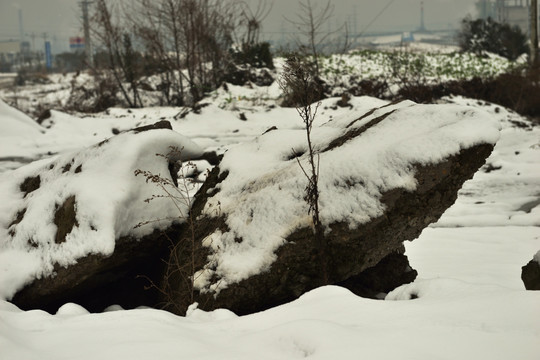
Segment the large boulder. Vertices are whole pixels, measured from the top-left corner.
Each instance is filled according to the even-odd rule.
[[[388,260],[391,254],[402,252],[404,240],[414,240],[427,225],[436,221],[455,200],[459,189],[485,162],[499,136],[498,123],[488,114],[472,108],[453,105],[420,105],[410,102],[402,102],[373,109],[365,114],[352,113],[324,124],[315,124],[311,136],[319,166],[320,216],[324,229],[324,238],[322,242],[314,236],[313,223],[305,197],[307,179],[304,170],[309,174],[305,130],[271,130],[250,143],[241,145],[229,150],[198,193],[192,211],[192,227],[180,237],[187,240],[173,252],[162,286],[170,310],[181,313],[193,302],[198,302],[200,308],[207,310],[224,307],[240,314],[252,313],[293,300],[305,292],[324,284],[348,284],[375,297],[377,292],[389,291],[388,286],[375,284],[382,275],[376,268],[386,269],[381,260],[396,261],[403,273],[391,275],[403,282],[413,281],[415,275],[402,260]]]
[[[524,266],[522,268],[522,272],[521,277],[525,287],[528,290],[540,290],[540,250],[534,256],[532,260]]]
[[[2,175],[0,182],[0,192],[10,195],[7,202],[0,205],[0,297],[11,301],[23,309],[38,308],[53,311],[66,302],[76,302],[93,311],[99,311],[110,304],[120,304],[127,307],[145,304],[154,305],[157,300],[157,291],[147,293],[144,288],[159,280],[163,273],[163,258],[167,259],[170,240],[175,238],[177,227],[185,221],[181,212],[187,213],[187,205],[173,199],[166,194],[179,195],[175,182],[179,161],[201,156],[202,151],[196,144],[172,130],[169,122],[163,121],[155,124],[131,130],[80,151],[36,162]]]

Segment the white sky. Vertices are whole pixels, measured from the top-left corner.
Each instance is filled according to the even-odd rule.
[[[43,33],[47,33],[48,39],[52,41],[56,48],[67,46],[69,37],[82,34],[80,23],[81,12],[77,0],[0,0],[0,40],[18,39],[19,33],[18,8],[22,8],[24,32],[29,35],[35,33],[35,45],[40,47],[43,43]],[[354,30],[355,22],[358,33],[364,29],[381,11],[386,5],[390,4],[386,11],[366,30],[366,32],[395,30],[400,31],[410,31],[418,28],[420,21],[420,6],[421,0],[333,0],[335,18],[329,25],[329,29],[333,29],[348,20],[350,32]],[[473,14],[475,0],[424,0],[425,16],[425,24],[428,29],[441,29],[456,28],[460,20],[468,14]],[[274,5],[271,12],[263,24],[263,39],[273,38],[278,39],[286,38],[292,30],[292,26],[282,19],[284,15],[293,18],[298,10],[298,1],[292,0],[273,0]],[[311,0],[315,4],[324,4],[327,0]],[[256,5],[259,0],[246,0],[251,4]],[[31,41],[31,37],[27,36],[27,40]]]

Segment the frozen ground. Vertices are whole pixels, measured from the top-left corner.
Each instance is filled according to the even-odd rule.
[[[256,314],[238,317],[225,309],[207,313],[193,308],[187,317],[180,317],[155,309],[122,310],[112,305],[109,312],[90,314],[76,304],[66,304],[55,315],[39,311],[21,311],[7,301],[0,300],[0,359],[271,359],[311,358],[316,359],[510,359],[531,360],[540,358],[540,292],[525,291],[520,279],[521,266],[525,265],[540,248],[540,128],[530,126],[517,115],[466,99],[456,98],[447,101],[476,106],[503,117],[501,137],[486,167],[464,186],[455,205],[448,210],[438,223],[427,228],[418,239],[406,244],[411,264],[420,274],[414,283],[395,290],[383,301],[359,298],[342,288],[330,286],[317,289],[288,304]],[[112,136],[113,129],[123,130],[164,119],[171,120],[174,129],[203,147],[221,152],[252,139],[272,126],[294,130],[301,126],[294,109],[284,109],[246,99],[246,94],[272,92],[272,89],[246,89],[231,87],[228,92],[218,93],[200,113],[179,118],[179,108],[158,108],[134,110],[118,109],[83,119],[57,112],[44,124],[48,129],[37,127],[21,114],[0,108],[0,171],[9,176],[11,170],[33,159],[69,152]],[[348,108],[331,110],[336,98],[322,103],[319,121],[324,122],[347,112]],[[239,112],[245,112],[248,121],[239,120]],[[0,203],[9,194],[0,193]],[[8,129],[19,129],[16,134],[8,133]]]

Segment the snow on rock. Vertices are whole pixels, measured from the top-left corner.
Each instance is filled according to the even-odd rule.
[[[379,100],[363,98],[365,102],[374,101],[371,111],[352,112],[323,123],[316,123],[311,136],[320,161],[320,175],[319,179],[321,219],[326,229],[333,280],[340,282],[377,264],[381,259],[400,248],[403,240],[414,240],[425,226],[434,221],[454,202],[458,189],[484,162],[499,137],[498,119],[487,112],[470,107],[454,105],[419,105],[409,101],[381,106]],[[311,239],[311,219],[304,196],[307,180],[298,162],[308,169],[305,130],[299,128],[270,131],[251,142],[231,148],[201,191],[195,209],[201,206],[200,218],[207,219],[209,224],[199,222],[198,226],[210,232],[203,234],[202,245],[209,251],[204,266],[195,275],[195,288],[202,294],[220,294],[234,284],[239,284],[227,297],[233,299],[243,298],[245,302],[233,304],[233,311],[259,311],[255,308],[247,308],[261,300],[270,302],[280,297],[290,299],[317,285],[315,278],[321,276],[320,259],[306,263],[317,251]],[[261,295],[261,286],[256,290],[241,282],[259,275],[266,276],[272,270],[272,279],[251,281],[272,290],[272,294]],[[215,306],[232,306],[227,300]]]
[[[338,222],[347,222],[352,229],[384,213],[384,206],[380,201],[383,193],[396,188],[402,188],[412,191],[417,186],[411,164],[433,164],[468,147],[484,143],[495,144],[499,136],[498,123],[486,113],[472,108],[450,105],[417,105],[411,102],[403,102],[394,105],[383,107],[356,121],[340,118],[313,129],[314,147],[320,154],[320,202],[322,222],[325,226]],[[219,202],[221,213],[226,215],[229,232],[212,234],[211,246],[217,259],[217,272],[221,277],[221,284],[234,283],[267,269],[275,259],[274,252],[284,241],[287,236],[300,227],[309,226],[308,205],[303,199],[306,180],[293,154],[306,152],[305,132],[301,129],[271,132],[251,142],[231,149],[224,158],[220,166],[221,173],[230,174],[219,186],[219,192],[207,200],[204,215],[215,216],[214,210]],[[345,143],[342,147],[322,152],[335,139],[353,129],[358,129],[383,115],[388,115],[384,122],[371,128],[362,136]],[[307,154],[298,157],[303,166],[307,169]],[[241,245],[234,238],[243,238]],[[200,284],[201,288],[210,284]]]
[[[187,209],[185,204],[176,204],[169,198],[156,198],[148,203],[144,201],[152,196],[165,194],[157,185],[134,173],[138,168],[171,180],[169,164],[201,155],[202,151],[197,145],[185,137],[168,129],[157,126],[150,131],[141,128],[124,133],[90,147],[50,159],[41,160],[7,173],[0,175],[0,190],[4,200],[0,205],[0,298],[9,299],[26,284],[34,280],[53,276],[59,269],[74,265],[82,258],[89,255],[110,256],[115,250],[115,241],[123,237],[140,238],[151,233],[156,229],[163,229],[180,220]],[[171,152],[171,146],[182,150],[180,154]],[[137,223],[152,221],[147,225],[136,228]]]

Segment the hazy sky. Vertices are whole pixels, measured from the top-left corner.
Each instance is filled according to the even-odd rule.
[[[80,23],[81,12],[77,0],[0,0],[0,40],[17,39],[19,35],[18,8],[22,8],[24,33],[29,34],[35,34],[34,40],[36,47],[43,45],[43,33],[46,32],[49,40],[56,42],[56,49],[67,47],[69,37],[82,34]],[[355,23],[358,33],[362,30],[390,3],[385,11],[365,32],[392,30],[404,31],[416,29],[420,23],[420,0],[332,0],[335,8],[333,21],[328,25],[329,29],[334,29],[345,21],[349,22],[349,29],[353,32]],[[475,0],[424,0],[425,18],[425,24],[428,29],[445,29],[457,27],[460,20],[468,14],[473,14]],[[298,11],[298,0],[273,0],[274,5],[271,12],[263,24],[263,38],[285,39],[292,30],[292,26],[282,19],[284,15],[293,18]],[[327,0],[311,0],[313,4],[325,4]],[[249,3],[256,4],[260,0],[245,0]],[[31,36],[26,39],[32,42]]]

